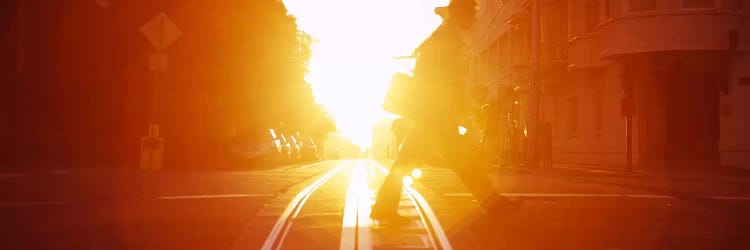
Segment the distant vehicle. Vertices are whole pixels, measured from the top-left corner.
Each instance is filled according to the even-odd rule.
[[[291,154],[292,148],[290,143],[285,134],[278,134],[278,139],[281,145],[280,155],[280,159],[283,161],[287,161],[287,162],[291,160]]]
[[[300,139],[300,159],[304,161],[316,161],[320,159],[317,146],[314,142],[312,138],[308,137],[304,137]]]
[[[300,147],[300,142],[297,138],[300,136],[296,135],[293,134],[288,136],[289,151],[289,161],[291,162],[295,162],[299,160],[300,158],[300,151],[301,145]]]
[[[253,164],[255,163],[260,164],[277,164],[280,158],[281,146],[274,130],[273,129],[258,131],[243,138],[241,143],[234,150],[239,153],[241,157]]]

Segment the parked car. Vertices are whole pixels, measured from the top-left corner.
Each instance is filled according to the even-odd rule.
[[[304,161],[316,161],[320,159],[317,146],[314,142],[312,138],[308,137],[304,137],[300,139],[300,159]]]
[[[300,157],[300,153],[301,143],[299,139],[299,133],[296,134],[298,135],[291,135],[289,136],[290,140],[290,147],[291,151],[290,153],[291,161],[295,162],[299,161]]]
[[[282,134],[279,134],[278,139],[281,145],[280,158],[283,161],[287,162],[291,160],[291,154],[292,148],[286,135]]]
[[[280,149],[274,129],[269,129],[246,134],[239,138],[234,147],[234,152],[238,153],[240,162],[248,162],[251,164],[277,164],[279,161],[280,153]]]
[[[279,154],[282,152],[283,148],[283,144],[280,137],[278,135],[274,129],[269,129],[269,133],[271,134],[274,146],[279,153]]]

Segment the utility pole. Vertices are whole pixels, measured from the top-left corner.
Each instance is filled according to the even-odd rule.
[[[626,171],[632,171],[633,145],[632,146],[633,129],[632,122],[633,124],[633,119],[636,114],[636,101],[634,96],[634,92],[633,79],[630,71],[626,71],[622,73],[621,77],[623,85],[623,88],[625,95],[620,101],[621,107],[621,113],[624,118],[626,123],[625,132],[626,141],[625,145],[626,151]]]
[[[531,42],[530,65],[530,79],[529,94],[530,92],[528,117],[526,126],[527,130],[527,152],[526,167],[534,167],[538,166],[538,154],[539,150],[538,136],[540,89],[540,49],[541,27],[540,19],[541,15],[540,0],[531,0]]]

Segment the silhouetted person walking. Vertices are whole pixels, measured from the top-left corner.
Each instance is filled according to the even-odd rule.
[[[453,0],[447,8],[448,14],[444,22],[416,51],[417,58],[408,98],[408,109],[403,115],[410,118],[413,125],[403,142],[390,171],[376,197],[376,203],[373,207],[371,217],[378,220],[396,223],[402,223],[409,220],[397,213],[402,187],[402,177],[408,174],[414,166],[424,162],[424,156],[435,149],[442,155],[449,167],[453,169],[489,214],[495,213],[497,201],[502,200],[496,193],[488,178],[488,164],[481,159],[480,154],[467,138],[463,138],[458,132],[459,118],[465,113],[463,80],[465,68],[463,62],[464,50],[463,33],[473,25],[476,3],[472,0]]]

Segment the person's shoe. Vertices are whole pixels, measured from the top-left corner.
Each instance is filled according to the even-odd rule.
[[[379,210],[373,209],[370,214],[370,218],[378,221],[382,224],[387,225],[401,226],[409,224],[411,220],[410,218],[400,215],[397,211],[393,210],[389,211],[385,210]]]

